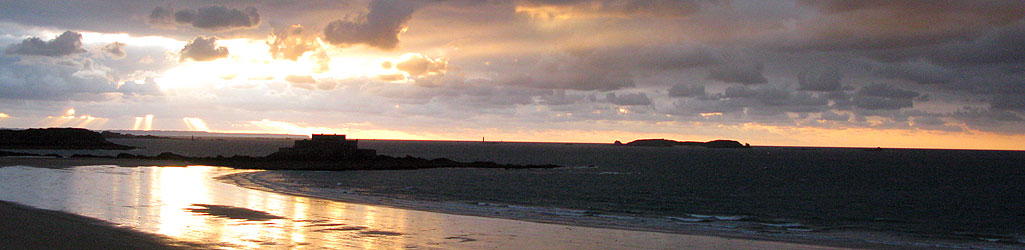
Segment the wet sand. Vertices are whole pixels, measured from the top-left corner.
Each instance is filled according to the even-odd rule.
[[[38,209],[12,203],[0,201],[0,248],[7,249],[206,249],[202,245],[190,243],[179,242],[164,236],[140,232],[132,229],[122,228],[100,220],[62,212]]]

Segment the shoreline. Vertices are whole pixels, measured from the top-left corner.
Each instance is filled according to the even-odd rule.
[[[117,230],[169,239],[168,243],[154,247],[129,247],[129,249],[164,249],[158,246],[182,246],[195,249],[228,246],[259,249],[263,246],[331,246],[338,249],[400,249],[418,246],[432,246],[444,249],[542,249],[754,249],[771,250],[788,249],[801,250],[854,249],[847,248],[774,241],[751,240],[691,234],[674,234],[628,230],[575,226],[433,212],[302,197],[250,189],[216,180],[225,173],[206,175],[200,174],[218,167],[198,166],[183,168],[164,168],[156,166],[132,168],[104,165],[94,165],[65,169],[56,167],[48,168],[62,175],[76,172],[99,179],[114,180],[129,173],[197,173],[176,176],[214,184],[204,191],[207,198],[184,200],[163,205],[159,208],[144,208],[164,211],[148,221],[159,223],[135,229],[116,225]],[[41,231],[57,238],[81,236],[74,224],[66,221],[57,221],[52,224],[43,226]],[[95,192],[108,189],[104,184],[92,184],[82,191],[84,196],[73,196],[90,200],[109,195]],[[75,212],[64,212],[99,224],[120,225],[106,219],[93,219]],[[34,183],[50,183],[48,175],[27,174]],[[240,211],[248,215],[259,214],[270,220],[231,215]],[[142,244],[146,241],[130,237],[119,237],[130,244]],[[66,249],[123,249],[118,247],[103,247],[92,248],[85,246]],[[45,214],[26,216],[32,219],[49,219]],[[160,222],[160,218],[176,220],[170,224]],[[38,232],[19,232],[17,233],[30,237]],[[120,210],[130,211],[135,209],[115,205]],[[188,242],[203,242],[210,245],[192,245]],[[256,233],[243,229],[264,228]],[[129,225],[139,218],[127,217]],[[69,230],[45,231],[49,227]],[[258,197],[265,202],[249,203]],[[181,193],[177,198],[193,197]],[[64,249],[64,247],[43,247],[47,249]],[[36,174],[48,172],[31,170]],[[164,234],[167,229],[176,233]],[[294,238],[296,232],[303,237]],[[25,241],[13,237],[12,241]],[[20,166],[29,170],[35,167]],[[103,211],[106,205],[98,204]],[[106,237],[89,237],[102,240]]]
[[[831,247],[849,249],[965,249],[952,243],[954,242],[931,241],[927,243],[915,242],[902,242],[899,238],[883,235],[873,235],[877,241],[849,237],[850,233],[861,235],[880,234],[869,232],[846,232],[826,233],[812,237],[794,234],[757,234],[740,230],[729,230],[696,223],[689,223],[658,218],[642,217],[630,217],[600,214],[575,214],[579,210],[554,208],[554,212],[546,208],[496,204],[477,204],[437,201],[422,201],[363,194],[341,188],[325,188],[332,191],[316,192],[307,187],[302,191],[292,189],[271,187],[269,181],[258,178],[262,174],[267,174],[271,171],[255,171],[253,172],[235,173],[215,177],[216,180],[244,188],[288,195],[316,198],[341,202],[429,212],[550,224],[585,227],[674,234],[692,236],[717,237],[723,239],[787,243],[823,247]],[[545,209],[545,211],[530,211],[533,209]],[[979,249],[1005,249],[999,247]]]
[[[966,249],[954,241],[933,240],[919,241],[883,233],[838,231],[816,234],[811,237],[785,233],[775,234],[757,234],[740,230],[730,230],[712,227],[698,223],[687,223],[665,218],[652,218],[621,216],[610,214],[591,214],[571,209],[555,209],[554,213],[562,213],[563,216],[549,214],[552,210],[547,208],[485,203],[426,201],[409,200],[381,195],[368,195],[332,186],[324,187],[320,190],[298,190],[259,178],[259,176],[274,173],[278,171],[254,171],[215,176],[211,176],[211,181],[220,182],[243,188],[293,196],[309,197],[346,203],[377,206],[445,214],[570,226],[643,232],[667,233],[684,237],[709,237],[731,240],[749,241],[753,244],[762,243],[807,245],[806,249],[833,248],[886,249]],[[0,157],[0,166],[29,166],[56,169],[78,166],[99,165],[117,165],[122,167],[143,166],[176,167],[189,165],[185,162],[150,160],[133,160],[92,158],[71,160],[67,159],[49,159]],[[976,249],[1013,249],[1006,245],[983,244]],[[682,229],[679,224],[690,224]],[[531,209],[546,209],[543,211],[531,211]]]

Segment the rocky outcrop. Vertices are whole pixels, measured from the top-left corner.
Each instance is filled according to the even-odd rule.
[[[121,145],[109,142],[99,133],[85,129],[75,128],[44,128],[42,129],[8,130],[0,130],[0,148],[15,149],[89,149],[112,150],[127,150],[135,148],[129,146]]]

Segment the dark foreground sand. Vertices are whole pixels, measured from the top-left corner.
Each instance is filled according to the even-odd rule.
[[[68,213],[32,208],[12,203],[0,201],[0,248],[5,249],[203,249],[207,248],[198,244],[179,242],[157,235],[144,233],[129,229],[117,227],[102,221]]]

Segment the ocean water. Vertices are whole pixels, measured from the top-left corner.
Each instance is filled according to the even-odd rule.
[[[443,157],[460,161],[490,161],[520,164],[558,164],[565,168],[530,170],[473,169],[434,169],[403,171],[364,171],[328,172],[272,171],[276,181],[311,187],[344,189],[363,194],[411,200],[452,202],[486,207],[493,206],[548,210],[568,216],[604,218],[662,218],[682,224],[722,226],[728,230],[744,230],[777,234],[829,234],[833,232],[853,232],[909,239],[933,239],[958,242],[996,244],[1002,248],[1025,248],[1025,151],[1001,151],[890,149],[879,152],[848,148],[810,148],[758,147],[747,149],[618,147],[596,144],[442,142],[430,141],[384,141],[362,140],[359,146],[378,150],[379,154],[436,158]],[[261,155],[291,144],[289,140],[199,141],[179,141],[126,139],[117,142],[148,147],[138,152],[176,151],[195,156],[244,154]]]

